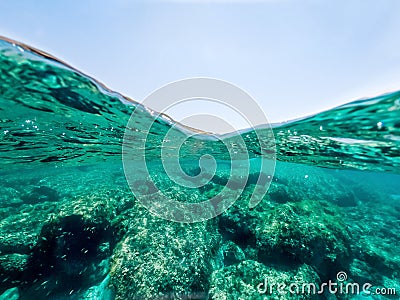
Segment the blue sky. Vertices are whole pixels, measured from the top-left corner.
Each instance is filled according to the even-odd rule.
[[[277,1],[230,1],[226,0],[186,1],[131,1],[127,0],[107,1],[0,1],[0,34],[19,40],[46,51],[64,60],[115,90],[140,101],[153,90],[169,82],[189,77],[214,77],[234,83],[248,92],[260,103],[272,123],[311,114],[354,99],[400,89],[400,1]],[[173,112],[172,116],[179,120],[186,112],[182,110]]]

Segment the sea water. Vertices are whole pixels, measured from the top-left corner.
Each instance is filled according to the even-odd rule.
[[[240,194],[231,187],[225,190],[224,198],[236,197],[235,202],[217,217],[194,223],[175,222],[153,215],[133,194],[127,181],[122,160],[122,149],[126,127],[132,111],[138,109],[137,128],[151,117],[151,111],[105,87],[93,79],[50,56],[34,49],[8,40],[0,40],[0,148],[1,152],[0,217],[0,299],[398,299],[400,269],[400,91],[357,101],[299,120],[273,125],[276,153],[261,153],[258,143],[271,141],[256,141],[255,128],[237,134],[245,140],[247,148],[235,150],[248,155],[250,170],[245,174],[233,169],[238,178],[245,177],[247,182]],[[147,137],[145,150],[147,166],[160,193],[183,203],[198,203],[220,194],[229,180],[232,163],[224,144],[203,136],[188,139],[179,153],[179,161],[187,176],[196,176],[203,171],[199,166],[199,158],[205,154],[212,155],[216,163],[215,175],[200,187],[191,188],[183,187],[170,179],[159,156],[163,138],[175,123],[160,117]],[[272,176],[269,189],[257,206],[250,208],[248,203],[258,184],[259,176]],[[131,187],[157,197],[148,183],[138,175]],[[275,174],[265,174],[258,168],[262,161],[276,160]],[[133,152],[141,145],[134,137],[130,146]],[[226,141],[234,147],[235,136],[226,136]],[[177,127],[178,134],[186,134],[188,129]]]

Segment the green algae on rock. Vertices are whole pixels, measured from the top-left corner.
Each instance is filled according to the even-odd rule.
[[[245,260],[238,264],[230,266],[214,271],[211,278],[210,298],[218,300],[250,299],[261,300],[266,298],[275,300],[294,299],[318,299],[318,295],[313,294],[313,287],[310,286],[311,290],[309,292],[309,283],[313,283],[316,287],[320,283],[320,279],[316,273],[310,266],[304,265],[291,269],[281,269],[273,267],[269,267],[261,263],[250,260]],[[291,294],[288,289],[283,290],[277,287],[284,284],[288,288],[292,284],[296,285],[294,289],[295,293]],[[308,286],[302,294],[303,285]]]
[[[348,265],[350,246],[350,236],[347,228],[341,220],[340,214],[334,208],[329,207],[329,203],[323,203],[315,201],[303,201],[291,204],[287,203],[274,208],[272,212],[267,215],[263,218],[263,222],[256,230],[257,245],[261,252],[260,254],[270,258],[276,255],[282,255],[297,262],[306,263],[314,266],[324,278],[334,275]]]
[[[140,299],[173,298],[182,299],[186,297],[197,297],[206,298],[209,288],[209,276],[212,271],[212,263],[219,241],[219,237],[216,233],[216,221],[183,225],[183,224],[165,221],[161,221],[152,215],[144,218],[137,219],[136,224],[132,232],[128,231],[126,236],[115,250],[111,270],[111,283],[116,292],[116,299]]]

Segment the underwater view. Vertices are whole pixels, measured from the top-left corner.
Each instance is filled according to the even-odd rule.
[[[0,299],[219,299],[400,299],[400,91],[355,101],[302,119],[243,131],[213,139],[206,133],[196,132],[163,116],[155,117],[151,109],[110,90],[100,83],[48,54],[5,38],[0,38],[0,146],[1,153],[0,212]],[[161,194],[181,203],[199,203],[220,195],[224,209],[213,207],[219,213],[194,222],[183,213],[158,205]],[[178,161],[187,177],[201,177],[202,185],[189,187],[172,180],[161,158],[161,147],[180,151],[169,159]],[[136,121],[128,127],[131,175],[124,168],[123,151],[128,122],[134,111]],[[205,154],[213,157],[215,168],[211,176],[199,161]],[[164,137],[171,132],[186,139],[178,150],[173,138],[166,146]],[[253,195],[261,192],[262,198],[256,206],[249,205]],[[257,135],[272,130],[274,138],[263,140]],[[142,174],[141,161],[146,161],[149,179]],[[139,201],[132,189],[138,190],[149,202]],[[142,125],[151,120],[155,121],[149,131],[142,130]],[[238,167],[243,163],[249,166],[245,172]],[[266,146],[274,151],[262,151]],[[260,190],[269,188],[265,195]]]

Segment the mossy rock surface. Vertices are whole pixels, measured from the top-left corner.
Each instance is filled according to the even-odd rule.
[[[182,224],[163,220],[147,214],[143,216],[134,218],[128,233],[116,248],[113,255],[110,275],[111,279],[110,283],[116,294],[116,299],[185,299],[190,296],[203,297],[209,292],[209,276],[212,271],[212,264],[220,242],[220,238],[217,232],[215,220],[192,224]]]
[[[311,283],[317,286],[321,282],[315,271],[309,266],[304,264],[292,269],[281,269],[272,267],[268,267],[261,263],[251,260],[245,260],[238,264],[227,267],[214,271],[211,277],[210,299],[220,300],[253,299],[257,300],[268,299],[275,299],[279,300],[290,299],[318,299],[315,295],[306,293],[302,294],[302,285]],[[297,293],[291,294],[289,288],[290,284],[294,284],[292,289]],[[287,286],[280,290],[276,289],[278,284]]]
[[[280,205],[271,210],[258,225],[256,232],[257,245],[260,255],[268,257],[272,257],[276,255],[282,255],[299,263],[306,263],[311,265],[318,269],[319,274],[329,276],[347,266],[350,254],[350,235],[346,226],[341,220],[340,211],[334,208],[328,203],[308,200],[294,203]]]

